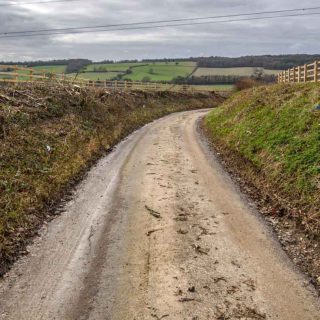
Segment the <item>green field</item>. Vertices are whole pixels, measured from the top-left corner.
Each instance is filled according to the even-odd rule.
[[[110,80],[118,75],[118,73],[116,72],[84,72],[78,74],[78,78],[79,78],[96,81],[101,80],[99,81]],[[74,77],[77,75],[74,73],[70,74],[67,76]]]
[[[189,61],[180,61],[176,62],[165,62],[143,63],[125,63],[103,64],[94,64],[90,65],[84,69],[84,73],[82,73],[82,77],[92,80],[109,80],[113,78],[109,71],[114,72],[113,76],[123,75],[122,79],[125,80],[139,81],[149,78],[149,81],[170,81],[179,76],[185,77],[191,74],[196,67],[196,63]],[[217,75],[226,76],[251,76],[256,68],[248,67],[243,67],[239,68],[198,68],[194,74],[194,76],[219,76]],[[272,70],[264,69],[264,73],[268,75],[277,74],[280,70]],[[123,74],[129,70],[131,70],[131,74]],[[100,72],[96,74],[94,72],[95,70]],[[102,73],[106,71],[106,75]]]
[[[175,78],[180,77],[186,77],[192,74],[196,67],[196,63],[191,61],[179,61],[175,62],[148,62],[126,63],[100,64],[91,64],[84,68],[78,76],[80,78],[96,81],[112,80],[117,77],[123,80],[141,81],[143,80],[152,82],[161,81],[171,81]],[[195,77],[204,76],[251,76],[255,69],[250,67],[244,67],[240,68],[198,68],[194,74]],[[66,72],[66,65],[59,65],[57,66],[51,65],[45,66],[37,66],[32,68],[35,70],[34,74],[40,74],[44,72],[61,74]],[[264,70],[265,74],[277,74],[279,70]],[[0,78],[12,78],[8,72],[8,75],[0,75]],[[20,74],[29,74],[29,71],[19,71]],[[70,74],[71,78],[75,76],[75,74]],[[26,79],[26,77],[22,77],[22,79]]]
[[[196,63],[195,62],[187,61],[179,61],[175,62],[148,62],[128,63],[123,63],[103,64],[92,64],[86,67],[85,70],[86,71],[90,72],[91,71],[102,69],[107,71],[125,71],[132,67],[136,67],[149,65],[166,66],[176,66],[177,62],[179,66],[192,67],[196,67]]]
[[[195,68],[197,65],[197,63],[196,62],[188,61],[178,61],[174,62],[150,62],[146,64],[150,65],[167,66],[177,66],[191,67]]]
[[[251,76],[256,68],[250,67],[241,67],[237,68],[198,68],[194,75],[198,77],[203,76]],[[261,68],[263,69],[265,74],[269,75],[273,75],[278,73],[281,71],[277,70],[270,70]]]
[[[130,67],[135,67],[143,65],[143,63],[115,63],[113,64],[92,64],[88,66],[83,70],[86,72],[101,71],[110,72],[110,71],[114,72],[118,71],[119,72],[123,72],[127,71]]]
[[[36,72],[39,71],[41,72],[44,71],[51,73],[56,73],[60,74],[65,73],[66,67],[66,65],[59,65],[55,66],[53,65],[50,65],[46,66],[40,66],[32,67]]]
[[[194,66],[182,65],[151,64],[147,66],[142,66],[132,69],[132,74],[126,75],[123,79],[130,79],[134,81],[140,81],[145,78],[149,78],[151,82],[152,81],[170,81],[179,76],[185,77],[189,75],[193,72]]]
[[[170,81],[179,76],[187,76],[191,74],[196,66],[196,62],[186,61],[166,62],[124,63],[104,64],[93,64],[86,67],[81,74],[81,78],[86,78],[92,80],[109,80],[118,75],[124,75],[129,69],[132,73],[123,76],[123,80],[142,81],[145,77],[149,77],[151,81]],[[100,72],[93,72],[98,71]]]

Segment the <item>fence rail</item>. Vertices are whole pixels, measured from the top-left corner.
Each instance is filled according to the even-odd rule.
[[[320,61],[315,61],[315,62],[301,66],[295,67],[279,73],[278,76],[278,83],[294,83],[315,82],[320,82]]]
[[[105,88],[110,90],[127,91],[133,90],[152,91],[163,91],[186,92],[206,92],[213,91],[213,89],[200,87],[189,85],[178,85],[166,83],[156,83],[133,81],[113,81],[109,80],[101,81],[100,80],[96,81],[76,77],[72,77],[65,74],[52,73],[47,70],[36,69],[13,65],[0,65],[0,82],[9,82],[13,83],[42,81],[43,82],[54,80],[63,83],[69,83],[83,87]],[[225,93],[228,91],[218,90],[219,93]]]

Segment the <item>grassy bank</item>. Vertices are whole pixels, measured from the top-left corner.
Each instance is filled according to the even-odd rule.
[[[49,215],[48,210],[57,203],[72,184],[79,179],[90,165],[124,137],[136,129],[154,119],[176,111],[216,106],[219,102],[218,98],[206,95],[189,96],[184,94],[135,92],[131,93],[112,93],[79,88],[37,84],[0,88],[0,274],[4,273],[9,265],[15,258],[17,252],[22,251],[27,240]]]
[[[215,110],[206,118],[205,123],[213,142],[223,155],[231,161],[238,171],[265,195],[284,208],[286,214],[311,235],[319,237],[320,233],[320,111],[316,111],[314,106],[320,102],[320,84],[296,84],[294,85],[277,85],[256,88],[241,92],[235,95],[225,103],[222,107]],[[284,212],[280,210],[278,214]]]

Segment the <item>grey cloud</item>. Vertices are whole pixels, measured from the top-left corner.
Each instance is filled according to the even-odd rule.
[[[217,55],[234,56],[252,54],[307,53],[317,53],[320,47],[318,36],[319,16],[311,17],[288,18],[260,21],[237,22],[231,23],[181,27],[173,27],[160,29],[121,31],[109,33],[91,33],[74,36],[67,36],[61,35],[51,36],[16,38],[0,38],[0,60],[21,60],[84,57],[95,60],[108,59],[115,59],[169,57],[184,57],[204,55]],[[302,4],[296,0],[271,0],[267,1],[249,0],[166,0],[162,1],[150,0],[100,0],[66,3],[46,4],[34,6],[22,6],[0,7],[0,31],[14,31],[94,25],[99,25],[179,18],[229,14],[268,10],[276,10],[313,6],[315,1],[307,0]]]

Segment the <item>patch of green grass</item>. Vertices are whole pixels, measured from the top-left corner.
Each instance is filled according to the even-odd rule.
[[[147,64],[151,65],[166,66],[175,66],[190,67],[195,68],[197,65],[197,63],[192,61],[174,61],[172,62],[151,62]]]
[[[187,76],[192,73],[192,72],[196,66],[196,62],[186,61],[178,61],[176,62],[154,62],[125,63],[103,64],[94,64],[90,65],[84,69],[84,73],[82,73],[82,78],[89,78],[89,76],[91,80],[97,80],[99,76],[91,73],[95,71],[111,73],[112,72],[114,77],[118,75],[124,74],[126,71],[131,70],[131,73],[124,76],[123,77],[124,80],[129,79],[135,81],[140,81],[147,77],[152,81],[170,81],[178,76]]]
[[[140,81],[148,77],[151,81],[170,81],[179,76],[185,77],[191,74],[194,69],[193,66],[184,65],[180,65],[159,63],[151,64],[147,66],[142,66],[132,69],[132,74],[126,75],[123,79],[130,79],[134,81]]]
[[[206,125],[209,129],[214,140],[240,156],[250,161],[261,174],[255,178],[257,185],[262,178],[261,185],[263,189],[267,184],[274,190],[294,208],[299,208],[317,220],[317,232],[320,232],[320,136],[320,112],[315,110],[314,105],[320,102],[320,84],[295,84],[293,85],[277,85],[255,88],[235,94],[220,108],[212,112],[206,119]]]
[[[46,66],[36,66],[31,68],[37,72],[35,73],[41,72],[42,74],[43,70],[45,72],[52,73],[56,73],[60,74],[65,73],[66,67],[66,65],[56,65],[58,66],[53,65],[50,65]]]
[[[83,72],[85,73],[80,73],[78,74],[78,78],[81,78],[96,81],[101,80],[99,81],[110,80],[115,77],[116,77],[118,73],[116,72]],[[74,78],[76,74],[68,74],[69,77]]]
[[[136,67],[144,64],[142,63],[116,63],[112,64],[92,64],[88,66],[83,70],[87,72],[99,71],[110,72],[110,71],[114,72],[119,71],[119,72],[123,72],[127,71],[130,67]]]

